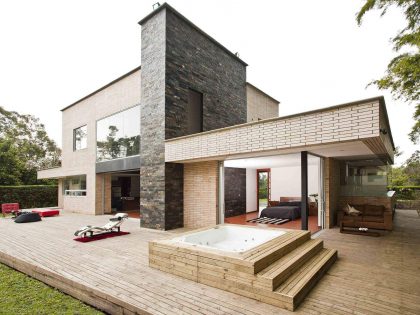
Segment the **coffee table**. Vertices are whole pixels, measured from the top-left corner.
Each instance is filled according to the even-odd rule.
[[[372,236],[376,237],[380,236],[380,233],[375,231],[370,231],[369,228],[361,226],[359,227],[345,227],[342,221],[340,224],[340,233],[350,234],[357,235],[361,235]]]

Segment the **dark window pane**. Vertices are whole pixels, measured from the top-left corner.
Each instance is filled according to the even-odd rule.
[[[190,134],[198,133],[203,131],[203,94],[193,90],[189,90],[188,101],[187,112],[188,128],[187,133]]]

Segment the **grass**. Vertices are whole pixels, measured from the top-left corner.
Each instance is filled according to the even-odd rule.
[[[55,289],[37,280],[0,263],[0,314],[4,315],[15,314],[23,315],[28,314],[81,314],[85,315],[96,314],[104,314],[78,300]]]
[[[267,198],[260,198],[259,201],[260,204],[267,204]]]

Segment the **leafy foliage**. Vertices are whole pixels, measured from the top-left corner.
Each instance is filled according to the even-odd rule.
[[[58,196],[57,192],[58,186],[50,185],[25,185],[20,186],[0,186],[0,204],[7,203],[19,203],[21,209],[29,208],[48,207],[57,206],[58,202]]]
[[[381,16],[385,15],[388,9],[393,6],[400,7],[403,11],[407,24],[392,40],[395,52],[400,52],[403,48],[410,51],[401,53],[391,60],[388,65],[387,70],[384,76],[378,80],[374,80],[371,84],[375,84],[380,90],[389,89],[395,98],[404,100],[410,102],[414,102],[416,109],[413,117],[416,122],[409,135],[412,142],[417,143],[420,138],[420,105],[419,101],[420,93],[420,56],[419,52],[420,42],[420,0],[367,0],[355,18],[360,26],[362,19],[369,10],[381,10]]]
[[[37,181],[36,172],[39,168],[51,167],[59,164],[61,152],[53,140],[48,137],[44,125],[39,122],[39,119],[31,115],[22,115],[13,111],[8,111],[0,106],[0,185],[36,184],[41,183]],[[49,181],[40,181],[46,183]]]
[[[400,167],[393,168],[391,172],[390,185],[394,187],[399,186],[411,187],[416,186],[420,186],[420,151],[418,150],[413,153],[411,157],[407,159],[405,163]]]

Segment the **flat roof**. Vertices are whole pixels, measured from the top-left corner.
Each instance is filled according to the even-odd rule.
[[[149,14],[138,22],[138,24],[142,25],[155,15],[161,11],[166,8],[176,15],[178,17],[188,24],[198,32],[207,38],[223,50],[229,55],[241,63],[245,66],[249,65],[246,63],[235,54],[233,53],[224,46],[217,41],[198,27],[188,19],[171,6],[167,3],[165,1],[165,3],[161,5],[156,9]]]
[[[114,80],[105,85],[91,93],[85,96],[73,103],[60,110],[63,111],[77,104],[86,99],[103,90],[117,82],[132,74],[137,71],[141,69],[141,66],[139,66],[134,69],[128,72]]]
[[[280,104],[280,101],[277,100],[265,92],[258,88],[254,85],[248,82],[246,82],[246,84],[263,94],[275,102],[278,102],[276,103]]]
[[[395,147],[390,126],[386,108],[385,101],[383,96],[379,96],[355,101],[332,106],[317,109],[288,115],[265,119],[257,121],[250,122],[229,126],[223,128],[215,129],[194,134],[187,135],[173,138],[164,140],[168,142],[176,141],[181,139],[190,138],[201,135],[206,134],[218,132],[222,130],[226,130],[240,127],[241,126],[247,125],[262,124],[268,121],[272,121],[279,120],[301,116],[309,114],[317,113],[356,105],[366,103],[373,102],[377,101],[384,110],[386,124],[387,124],[388,133],[394,150],[395,150]]]

